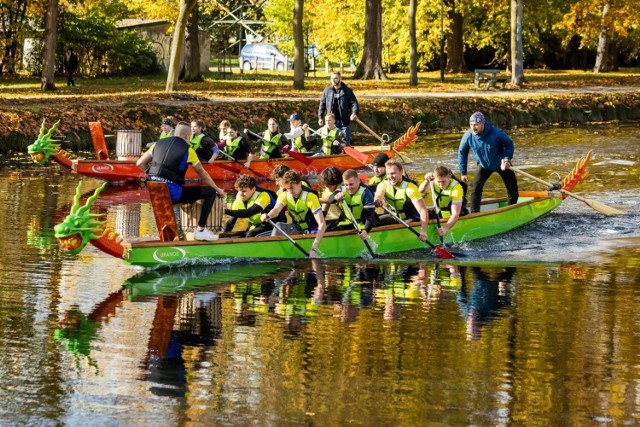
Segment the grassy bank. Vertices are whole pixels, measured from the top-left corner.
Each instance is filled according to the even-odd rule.
[[[60,133],[66,136],[65,148],[73,150],[91,146],[87,122],[101,120],[106,133],[114,133],[119,129],[138,129],[143,131],[145,142],[156,138],[161,117],[171,115],[184,120],[199,118],[214,130],[221,119],[230,119],[241,128],[262,129],[268,116],[276,117],[284,127],[287,117],[295,110],[307,121],[315,126],[319,95],[329,78],[320,74],[305,81],[305,91],[294,91],[291,87],[291,73],[234,73],[225,81],[212,74],[199,83],[181,84],[179,94],[164,93],[164,81],[161,77],[79,80],[76,88],[61,87],[56,92],[44,94],[38,88],[39,80],[24,78],[0,80],[0,152],[21,151],[36,137],[43,119],[49,124],[61,118]],[[417,121],[422,121],[422,132],[445,131],[458,131],[465,127],[468,115],[475,110],[484,111],[492,122],[504,128],[557,123],[580,123],[589,121],[640,120],[640,93],[636,91],[619,91],[619,87],[640,87],[640,74],[636,69],[618,73],[604,73],[529,71],[524,89],[510,88],[501,92],[478,90],[473,86],[471,73],[446,77],[442,84],[437,73],[421,73],[418,88],[408,88],[406,75],[394,75],[386,82],[355,81],[344,75],[344,80],[355,90],[361,105],[361,119],[375,130],[397,135]],[[354,133],[364,135],[354,124]]]

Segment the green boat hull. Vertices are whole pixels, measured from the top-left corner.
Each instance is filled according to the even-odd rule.
[[[146,267],[154,267],[166,265],[186,265],[208,263],[217,260],[222,262],[246,259],[297,259],[307,257],[283,236],[262,238],[244,238],[222,239],[212,242],[181,241],[177,242],[147,242],[131,243],[125,247],[123,258],[126,263]],[[484,211],[460,218],[446,238],[447,243],[460,243],[498,235],[525,225],[545,215],[561,204],[562,198],[553,196],[540,198],[522,197],[516,205],[506,206],[504,202],[494,208],[485,204]],[[390,225],[374,229],[369,235],[369,241],[375,253],[381,255],[427,248],[425,244],[417,239],[414,234],[401,225]],[[362,240],[353,230],[326,233],[320,245],[318,256],[324,258],[366,258],[370,256]],[[309,252],[314,239],[313,235],[292,236],[302,248]],[[435,245],[440,244],[436,232],[437,225],[434,219],[429,225],[428,235],[431,242]],[[418,231],[420,226],[417,222],[414,228]]]
[[[165,269],[146,271],[138,274],[126,280],[122,285],[128,300],[136,300],[142,298],[173,294],[177,292],[187,292],[206,287],[227,283],[235,283],[273,275],[281,271],[291,271],[281,265],[257,263],[249,264],[225,264],[198,266],[187,269]]]

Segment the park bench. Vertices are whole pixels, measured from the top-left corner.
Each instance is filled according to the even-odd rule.
[[[475,76],[474,77],[475,86],[479,88],[481,83],[485,83],[485,90],[488,90],[493,87],[494,88],[496,87],[496,83],[502,83],[501,89],[504,89],[506,84],[509,80],[508,77],[499,77],[500,69],[475,69],[474,72]]]

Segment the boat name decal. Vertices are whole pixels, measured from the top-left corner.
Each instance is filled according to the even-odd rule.
[[[101,164],[97,165],[92,165],[91,169],[92,171],[97,173],[109,171],[113,171],[114,170],[114,166],[110,164]]]
[[[178,247],[171,247],[165,248],[156,249],[153,254],[153,259],[158,262],[165,263],[179,260],[185,258],[186,254],[186,251]]]

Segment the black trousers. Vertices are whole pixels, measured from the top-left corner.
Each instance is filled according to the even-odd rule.
[[[199,200],[203,200],[201,211],[198,223],[198,227],[205,227],[207,223],[207,220],[211,212],[216,195],[215,191],[212,187],[206,186],[184,186],[180,199],[175,203],[193,203]]]
[[[507,190],[507,195],[508,205],[516,204],[519,196],[516,174],[511,169],[503,170],[499,168],[495,170],[487,170],[479,166],[475,172],[473,181],[471,185],[470,204],[470,212],[472,213],[479,212],[481,203],[483,188],[489,177],[495,172],[501,176]]]

